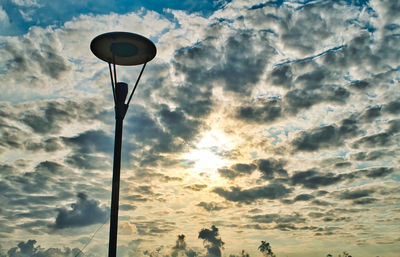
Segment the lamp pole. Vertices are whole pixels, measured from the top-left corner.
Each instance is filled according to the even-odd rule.
[[[111,198],[110,228],[109,237],[109,248],[108,257],[116,257],[117,251],[118,217],[119,203],[121,156],[123,121],[133,95],[137,87],[139,81],[148,61],[152,60],[156,54],[156,47],[150,40],[142,36],[133,33],[125,32],[110,32],[98,36],[92,40],[90,47],[95,56],[104,61],[108,62],[110,74],[113,97],[115,105],[115,120],[116,118],[115,129],[114,156],[113,163],[112,189]],[[121,82],[117,82],[116,65],[138,65],[143,63],[143,66],[127,102],[126,101],[128,93],[128,84]]]
[[[115,136],[114,149],[113,170],[112,185],[111,206],[110,224],[109,241],[109,257],[114,257],[116,256],[118,224],[119,199],[120,177],[121,155],[122,140],[123,121],[128,108],[128,105],[125,104],[125,100],[127,96],[128,90],[128,85],[122,82],[116,83],[115,92],[115,117],[116,121],[115,126]]]

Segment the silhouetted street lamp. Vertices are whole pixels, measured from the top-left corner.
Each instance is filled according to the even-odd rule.
[[[98,36],[93,39],[90,45],[91,50],[95,56],[109,64],[109,68],[113,95],[115,106],[115,117],[116,121],[114,150],[113,171],[111,205],[109,245],[109,257],[116,257],[117,243],[118,218],[119,200],[120,175],[122,135],[123,121],[133,95],[147,63],[155,57],[156,53],[156,47],[150,40],[142,36],[133,33],[123,32],[110,32]],[[122,65],[126,66],[143,64],[143,65],[134,87],[127,102],[126,98],[128,94],[128,84],[117,81],[116,65]]]

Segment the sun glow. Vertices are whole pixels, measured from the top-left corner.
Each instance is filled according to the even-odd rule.
[[[183,156],[187,161],[194,164],[191,170],[197,173],[205,173],[213,175],[216,174],[217,169],[223,167],[229,165],[230,161],[226,158],[224,156],[229,150],[233,148],[233,145],[230,139],[225,136],[222,132],[216,131],[208,131],[203,137],[191,151]]]

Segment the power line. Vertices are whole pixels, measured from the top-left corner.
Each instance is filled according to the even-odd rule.
[[[88,242],[86,244],[82,249],[81,251],[78,247],[79,251],[75,256],[76,257],[77,257],[81,254],[80,253],[84,254],[83,252],[85,249],[90,243],[96,234],[107,222],[109,218],[109,214],[101,226],[98,228],[97,229],[92,235]]]

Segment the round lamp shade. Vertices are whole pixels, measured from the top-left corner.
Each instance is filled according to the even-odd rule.
[[[94,55],[100,59],[109,63],[114,63],[117,65],[137,65],[146,63],[153,59],[156,54],[156,47],[149,39],[137,34],[126,32],[109,32],[98,36],[93,39],[90,45],[90,48]]]

